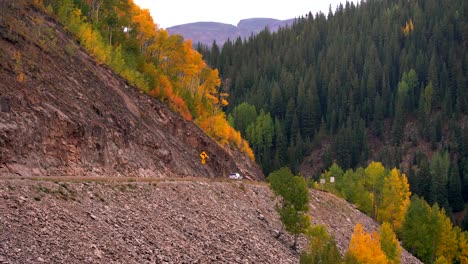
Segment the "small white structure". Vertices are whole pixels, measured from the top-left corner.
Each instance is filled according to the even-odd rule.
[[[325,184],[326,182],[326,180],[324,179],[320,179],[320,184]]]
[[[335,181],[335,177],[330,177],[330,183],[334,183]]]
[[[230,173],[228,177],[230,179],[241,180],[244,178],[238,173]]]

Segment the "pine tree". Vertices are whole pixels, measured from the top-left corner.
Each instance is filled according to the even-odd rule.
[[[460,179],[458,166],[456,162],[453,162],[451,167],[450,168],[450,172],[448,182],[448,201],[450,206],[454,212],[458,212],[463,211],[464,207],[464,204],[462,194],[461,181]]]
[[[431,181],[429,197],[429,202],[432,204],[438,203],[440,207],[448,208],[448,199],[447,201],[448,193],[448,175],[450,162],[448,152],[436,152],[433,156],[430,166],[431,177]]]
[[[274,82],[272,91],[271,96],[270,107],[271,105],[271,112],[273,116],[278,117],[282,117],[283,113],[283,106],[282,108],[283,103],[283,99],[280,87],[279,88],[278,83]]]

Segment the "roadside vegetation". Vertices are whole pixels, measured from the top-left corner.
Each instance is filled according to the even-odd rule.
[[[468,263],[468,232],[453,224],[451,220],[446,214],[446,210],[436,202],[431,205],[422,198],[416,195],[411,196],[410,187],[406,175],[395,168],[391,170],[387,169],[379,162],[372,162],[365,168],[350,169],[344,172],[336,163],[321,175],[322,184],[315,182],[313,187],[333,193],[356,205],[358,209],[370,216],[382,224],[380,234],[365,234],[361,227],[357,226],[351,240],[350,248],[345,260],[350,261],[357,258],[358,263],[399,263],[397,255],[401,254],[401,250],[397,247],[395,232],[405,248],[425,263]],[[368,248],[373,248],[380,240],[380,248],[386,256],[388,262],[368,262],[372,259],[381,259],[377,256],[366,258],[367,254],[376,254],[377,249],[367,252]]]

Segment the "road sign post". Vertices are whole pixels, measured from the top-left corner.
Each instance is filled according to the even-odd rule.
[[[206,152],[204,151],[203,150],[200,154],[201,162],[201,164],[206,164],[206,158],[208,158],[208,156]]]

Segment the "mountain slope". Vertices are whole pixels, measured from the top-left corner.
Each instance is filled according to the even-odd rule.
[[[21,1],[17,2],[2,1],[0,21],[0,127],[0,175],[41,176],[52,175],[165,177],[199,176],[212,177],[226,176],[231,172],[239,172],[252,179],[262,179],[263,175],[252,161],[235,151],[222,148],[196,126],[170,111],[164,104],[141,93],[103,65],[99,65],[79,47],[75,41],[46,15],[32,6]],[[207,152],[209,157],[206,165],[200,164],[199,154],[203,151]]]
[[[118,182],[113,179],[79,179],[72,181],[62,178],[54,178],[49,181],[8,179],[0,179],[0,258],[0,262],[45,263],[104,263],[108,262],[147,263],[298,263],[299,254],[291,249],[293,238],[285,234],[279,239],[274,238],[277,231],[281,226],[269,188],[263,184],[243,182],[219,182],[201,179],[165,180],[140,180],[129,182],[125,178]],[[342,254],[347,249],[354,225],[361,223],[367,231],[377,230],[378,226],[374,221],[344,201],[330,194],[311,189],[311,215],[314,222],[326,225],[329,232],[336,237],[339,250]],[[402,263],[422,263],[405,251],[402,256]],[[299,241],[299,250],[305,250],[306,242],[303,236]]]
[[[464,137],[467,133],[468,93],[467,85],[468,67],[466,57],[468,42],[466,31],[468,20],[462,14],[467,13],[466,1],[455,0],[445,1],[429,0],[425,2],[389,0],[385,1],[365,1],[356,5],[351,2],[339,6],[334,13],[311,15],[297,21],[292,27],[274,34],[265,31],[244,42],[226,42],[222,48],[200,49],[211,66],[219,69],[220,75],[228,86],[230,104],[227,111],[232,115],[234,125],[252,144],[253,149],[266,174],[285,165],[308,176],[317,176],[335,160],[342,168],[351,168],[367,164],[369,160],[380,160],[389,167],[421,167],[421,160],[430,160],[433,152],[448,149],[458,164],[460,175],[466,174],[468,166],[468,153]],[[248,127],[259,127],[266,116],[273,124],[255,133],[248,133]],[[249,117],[245,103],[252,105],[256,111]],[[268,135],[268,140],[263,140],[258,134]],[[420,196],[428,196],[419,191]]]
[[[174,26],[167,29],[170,34],[178,34],[184,36],[185,39],[191,39],[193,44],[201,43],[210,47],[215,40],[218,45],[222,45],[229,39],[234,40],[240,37],[243,39],[256,34],[268,27],[271,32],[276,32],[280,27],[284,27],[293,23],[294,19],[282,20],[267,18],[251,18],[240,20],[236,27],[233,25],[215,22],[197,22]]]
[[[241,262],[286,263],[297,262],[298,254],[290,249],[292,237],[286,236],[279,240],[274,239],[274,233],[280,226],[270,191],[265,185],[245,182],[220,182],[203,179],[174,179],[186,176],[220,178],[230,172],[237,171],[253,179],[263,179],[256,165],[239,153],[223,149],[195,126],[173,113],[165,106],[135,89],[107,68],[94,62],[60,26],[42,12],[22,1],[0,1],[0,142],[0,262],[23,263],[89,263],[120,262],[131,263],[154,262]],[[363,215],[352,216],[356,211],[334,206],[321,219],[342,219],[342,212],[361,223],[366,221]],[[320,198],[323,193],[311,191],[319,195],[312,208],[322,208],[320,200],[330,204],[329,200]],[[201,165],[198,155],[203,150],[209,154],[207,165]],[[347,247],[346,240],[339,241],[341,250]],[[335,229],[350,236],[350,229]],[[312,211],[313,218],[320,219],[316,211]],[[342,199],[338,203],[351,209]],[[346,227],[353,227],[356,222],[350,222]],[[299,245],[304,248],[305,240]]]

